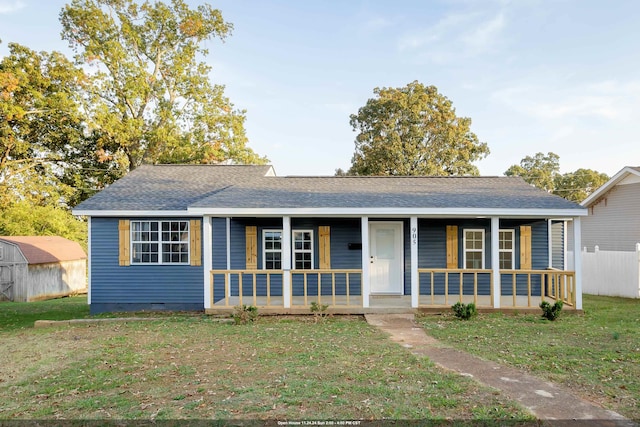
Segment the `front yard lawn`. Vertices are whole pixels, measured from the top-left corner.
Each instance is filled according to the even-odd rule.
[[[521,368],[570,388],[577,394],[633,419],[640,419],[640,300],[584,295],[584,316],[562,314],[554,323],[543,319],[538,315],[518,315],[486,314],[469,321],[461,321],[451,315],[441,316],[426,316],[420,319],[428,334],[459,349],[464,350],[484,358]]]
[[[227,419],[316,420],[447,419],[536,421],[528,413],[493,390],[481,386],[472,380],[437,368],[426,358],[416,357],[359,317],[334,318],[316,324],[309,318],[265,317],[250,325],[221,324],[203,316],[176,316],[148,322],[108,323],[40,329],[13,329],[0,332],[0,397],[0,419]]]

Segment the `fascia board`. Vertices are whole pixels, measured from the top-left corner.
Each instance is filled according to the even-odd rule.
[[[190,212],[183,210],[108,210],[77,210],[72,210],[72,214],[76,216],[101,217],[181,217],[194,216]]]
[[[205,215],[232,216],[257,217],[274,216],[296,216],[300,217],[321,216],[360,217],[364,216],[377,217],[408,217],[412,216],[440,218],[451,217],[470,217],[474,218],[495,216],[517,218],[531,217],[548,218],[559,218],[587,216],[589,212],[585,209],[485,209],[451,208],[447,209],[437,208],[417,208],[413,209],[403,208],[379,208],[375,209],[365,208],[213,208],[193,207],[188,209],[189,214],[200,216]]]
[[[586,208],[593,202],[599,199],[603,195],[625,178],[628,174],[632,174],[640,176],[640,172],[630,167],[625,167],[615,175],[608,181],[595,191],[579,204]]]

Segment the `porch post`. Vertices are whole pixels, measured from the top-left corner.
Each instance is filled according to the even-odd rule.
[[[494,308],[500,308],[501,295],[500,292],[501,288],[499,254],[499,217],[491,217],[491,267],[493,274],[493,278],[492,289],[493,299],[492,303]]]
[[[231,241],[230,226],[230,217],[227,217],[226,220],[226,266],[227,270],[231,270],[231,244],[230,239]]]
[[[370,267],[369,236],[369,226],[368,217],[362,217],[361,222],[362,260],[362,282],[361,286],[363,307],[368,309],[369,305],[370,285],[370,272],[369,265]]]
[[[284,308],[291,308],[291,253],[291,222],[289,216],[284,216],[283,219],[282,253],[283,286],[283,296]]]
[[[548,250],[548,267],[551,268],[553,267],[553,245],[552,224],[552,220],[548,218],[547,222],[547,226]]]
[[[573,250],[574,254],[575,287],[576,299],[576,304],[575,308],[578,310],[582,310],[582,272],[581,239],[581,218],[576,216],[573,220],[573,228],[574,246]]]
[[[418,221],[417,217],[410,217],[410,235],[411,243],[410,247],[411,253],[411,304],[412,308],[417,308],[419,305],[419,285],[418,262]]]
[[[92,261],[92,249],[91,251],[92,243],[92,230],[91,226],[92,218],[90,215],[87,220],[87,303],[90,307],[91,303],[91,292],[92,288],[91,284],[92,280],[92,271],[91,267]],[[13,278],[10,280],[14,280]]]
[[[563,223],[563,270],[568,270],[568,262],[567,258],[568,252],[568,222],[566,219]]]
[[[204,308],[208,309],[212,308],[211,303],[212,302],[211,287],[210,270],[212,270],[212,235],[211,216],[204,215],[202,219],[202,230],[203,236],[202,240],[203,266],[204,300]]]

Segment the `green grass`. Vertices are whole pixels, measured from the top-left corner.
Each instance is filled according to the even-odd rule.
[[[297,419],[432,419],[490,419],[523,422],[534,420],[527,412],[494,391],[481,386],[472,380],[439,369],[426,358],[415,356],[358,317],[335,318],[316,324],[312,318],[259,318],[256,323],[245,325],[220,324],[207,318],[180,316],[155,321],[122,323],[108,323],[44,329],[24,329],[1,332],[0,360],[11,361],[0,367],[0,394],[12,399],[0,399],[0,419],[67,418],[112,419]]]
[[[26,328],[32,328],[36,320],[65,320],[89,317],[89,308],[86,295],[82,295],[51,300],[28,302],[14,302],[4,301],[0,302],[0,332]]]
[[[584,397],[595,401],[632,419],[640,419],[640,300],[584,295],[584,315],[579,316],[562,313],[556,321],[552,322],[542,319],[541,315],[479,315],[477,319],[466,322],[460,321],[451,315],[443,316],[426,316],[420,319],[428,334],[445,343],[485,358],[527,370],[539,376],[565,385]]]

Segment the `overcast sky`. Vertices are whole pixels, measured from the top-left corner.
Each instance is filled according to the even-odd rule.
[[[612,175],[626,165],[640,166],[640,1],[564,0],[441,1],[409,0],[226,0],[210,1],[234,27],[233,35],[224,42],[210,41],[208,62],[213,66],[212,81],[226,86],[226,93],[237,108],[247,110],[246,127],[252,149],[270,159],[278,175],[332,175],[337,168],[348,169],[354,149],[354,134],[348,119],[373,96],[374,87],[400,87],[417,80],[426,85],[435,85],[453,104],[458,115],[472,118],[472,131],[491,148],[491,154],[477,164],[482,175],[502,175],[507,168],[529,154],[552,151],[559,155],[562,173],[586,167]],[[72,55],[60,37],[59,13],[65,0],[0,0],[0,56],[6,55],[8,42],[16,42],[37,50],[57,50]]]

